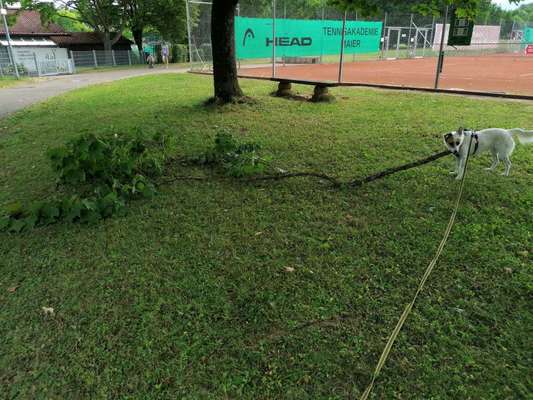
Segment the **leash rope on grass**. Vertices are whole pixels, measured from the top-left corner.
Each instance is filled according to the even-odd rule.
[[[455,222],[456,217],[462,197],[470,154],[473,136],[471,134],[467,155],[465,162],[464,169],[458,193],[453,211],[442,239],[435,255],[428,266],[420,282],[412,301],[407,305],[403,312],[387,342],[374,371],[371,381],[366,389],[359,400],[367,400],[374,386],[375,382],[381,371],[390,353],[391,349],[411,311],[420,293],[423,289],[427,280],[431,274],[447,242]]]

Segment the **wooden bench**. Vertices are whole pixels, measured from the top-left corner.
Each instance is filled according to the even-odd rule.
[[[278,88],[275,95],[279,97],[293,97],[292,88],[292,84],[309,85],[314,86],[314,92],[311,101],[316,102],[329,102],[334,100],[334,96],[329,92],[329,88],[340,86],[339,82],[329,81],[318,81],[276,77],[262,77],[239,74],[240,78],[264,80],[278,82]]]

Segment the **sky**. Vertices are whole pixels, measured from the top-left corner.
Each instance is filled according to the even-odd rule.
[[[533,3],[533,0],[527,0],[523,1],[518,5],[509,3],[509,1],[507,0],[492,0],[493,3],[496,4],[500,5],[503,9],[510,10],[518,8],[520,4],[528,4]]]

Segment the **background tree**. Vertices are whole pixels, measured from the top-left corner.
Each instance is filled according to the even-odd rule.
[[[101,36],[105,50],[111,50],[113,45],[118,41],[127,25],[127,1],[123,0],[56,0],[51,3],[43,3],[38,0],[22,0],[21,4],[23,8],[36,9],[40,11],[42,19],[47,20],[52,20],[58,17],[80,22],[87,25]]]

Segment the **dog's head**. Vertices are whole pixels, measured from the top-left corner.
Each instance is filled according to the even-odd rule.
[[[465,135],[465,129],[461,127],[456,131],[450,132],[443,135],[445,145],[451,153],[457,155],[464,141]]]

